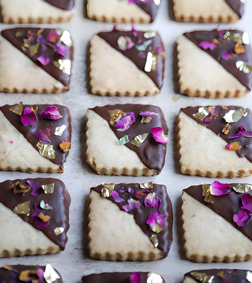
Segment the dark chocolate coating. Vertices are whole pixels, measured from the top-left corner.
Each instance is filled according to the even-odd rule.
[[[245,62],[250,65],[252,65],[252,61],[251,46],[250,44],[242,44],[245,49],[245,53],[241,54],[236,54],[234,58],[230,58],[227,60],[222,59],[222,55],[228,51],[234,49],[236,43],[230,40],[230,41],[226,40],[224,41],[222,37],[219,36],[219,33],[217,29],[210,31],[196,31],[183,34],[191,41],[200,48],[199,44],[203,41],[208,41],[212,42],[213,39],[216,39],[221,43],[217,45],[216,49],[212,50],[208,49],[204,50],[208,54],[217,61],[231,74],[242,84],[250,90],[252,86],[252,74],[246,74],[242,71],[239,70],[236,66],[236,62],[241,60]],[[224,30],[224,33],[228,31],[232,33],[239,33],[243,34],[243,32],[238,30]],[[198,66],[192,66],[192,72],[194,67],[196,68]]]
[[[22,283],[25,281],[20,281],[18,278],[21,272],[23,271],[30,270],[34,270],[43,269],[44,272],[45,270],[46,266],[39,266],[17,265],[11,265],[13,268],[12,272],[4,268],[0,268],[0,282],[3,283]],[[55,280],[54,283],[63,283],[62,278]],[[47,283],[43,277],[43,281],[39,281],[39,283]],[[58,274],[61,277],[59,273],[56,269],[54,269]],[[30,280],[28,283],[31,282]]]
[[[247,272],[252,272],[252,271],[248,270],[232,269],[210,269],[206,270],[194,270],[185,274],[185,277],[189,277],[196,281],[196,282],[200,282],[202,281],[198,280],[191,275],[190,273],[193,272],[206,273],[207,275],[211,275],[215,276],[211,282],[212,283],[227,283],[225,282],[232,283],[249,283],[252,281],[247,280],[246,275],[247,277]],[[224,279],[219,276],[220,272],[223,273],[223,277],[226,279]]]
[[[130,272],[116,272],[112,273],[109,273],[93,274],[85,276],[82,279],[82,283],[130,283],[129,278],[132,273]],[[139,273],[141,276],[141,282],[139,283],[147,283],[148,273],[146,272],[136,272]],[[165,281],[162,277],[163,281],[161,282],[165,283]]]
[[[151,128],[158,127],[162,127],[166,136],[168,133],[168,129],[164,117],[162,110],[159,107],[150,105],[130,104],[118,104],[114,105],[109,105],[102,107],[97,107],[90,109],[95,112],[108,122],[111,129],[119,139],[126,135],[130,135],[129,138],[129,142],[123,145],[137,153],[138,156],[145,166],[150,169],[154,169],[158,171],[158,174],[162,169],[165,162],[166,148],[166,144],[162,144],[155,141],[150,131]],[[115,127],[110,125],[110,115],[108,110],[113,110],[115,109],[120,109],[124,112],[134,112],[136,120],[130,127],[127,131],[117,131]],[[142,116],[139,115],[140,111],[149,111],[158,113],[158,116],[154,116],[150,122],[146,124],[141,123]],[[143,143],[138,147],[132,144],[131,143],[137,135],[143,134],[148,132],[149,134]]]
[[[226,2],[233,10],[240,18],[243,16],[244,12],[244,3],[241,2],[241,0],[225,0]]]
[[[71,74],[69,75],[61,70],[55,66],[53,62],[62,59],[69,59],[73,62],[73,44],[71,47],[67,47],[67,54],[64,56],[58,54],[51,48],[47,46],[46,54],[51,61],[46,65],[42,65],[37,59],[42,53],[42,49],[41,45],[40,45],[37,53],[31,56],[29,49],[30,48],[26,48],[25,51],[22,48],[24,42],[22,40],[26,38],[28,31],[30,31],[36,34],[40,28],[15,28],[11,29],[2,30],[1,35],[24,54],[38,66],[58,81],[62,83],[64,86],[69,87]],[[41,34],[46,39],[52,29],[44,29]],[[24,34],[16,38],[16,32],[21,32]],[[36,44],[36,38],[33,43]]]
[[[155,192],[158,197],[162,200],[162,205],[158,212],[160,214],[166,214],[168,218],[165,218],[165,225],[162,231],[159,233],[154,233],[146,223],[151,213],[157,212],[157,209],[145,206],[144,203],[144,199],[139,199],[135,197],[135,192],[143,191],[138,183],[133,183],[127,184],[123,183],[119,184],[116,184],[114,190],[123,189],[126,191],[118,195],[126,201],[119,203],[114,202],[113,197],[106,198],[114,203],[123,211],[122,206],[127,205],[128,203],[128,199],[132,198],[139,201],[141,205],[139,210],[134,209],[127,212],[133,215],[137,225],[139,226],[149,239],[153,234],[156,234],[159,243],[158,247],[164,254],[165,258],[168,254],[173,238],[172,230],[173,220],[172,205],[165,186],[163,185],[153,184],[153,189],[147,189],[151,192]],[[100,194],[103,187],[103,185],[98,185],[100,186],[90,188]],[[127,189],[131,188],[135,191],[133,193],[129,193]]]
[[[232,128],[226,136],[222,131],[227,123],[223,118],[225,114],[231,110],[237,110],[242,107],[236,106],[228,106],[228,109],[223,109],[222,106],[215,106],[215,113],[218,114],[217,118],[208,123],[205,123],[194,117],[193,114],[197,113],[200,106],[195,107],[190,107],[180,109],[188,116],[193,119],[199,124],[209,129],[228,143],[233,143],[231,142],[239,141],[242,147],[240,150],[236,151],[237,155],[241,158],[243,157],[247,158],[252,163],[252,138],[241,136],[237,138],[232,139],[228,139],[228,137],[236,135],[239,127],[243,126],[246,131],[252,131],[252,114],[250,110],[246,108],[247,116],[242,118],[238,122],[230,123]]]
[[[137,5],[144,11],[148,14],[149,14],[151,18],[150,22],[153,22],[156,16],[158,9],[159,6],[155,4],[154,0],[150,0],[145,3],[140,0],[135,0],[135,4]]]
[[[70,113],[67,107],[59,105],[53,105],[58,108],[59,112],[63,117],[57,120],[42,119],[40,115],[41,112],[51,105],[43,105],[37,105],[38,107],[37,117],[38,119],[37,123],[31,127],[25,126],[21,123],[21,119],[19,115],[16,114],[9,110],[13,105],[7,105],[0,107],[0,111],[2,111],[4,115],[9,121],[27,140],[35,149],[39,152],[37,145],[40,140],[33,134],[37,129],[41,129],[43,132],[46,128],[50,128],[50,134],[49,138],[54,149],[56,153],[56,158],[52,159],[46,158],[61,168],[62,168],[65,162],[69,152],[62,152],[59,148],[59,144],[63,141],[67,140],[71,141],[71,131],[72,133],[71,124],[71,118]],[[61,127],[59,126],[66,125],[66,128],[62,135],[63,136],[58,136],[54,135],[56,127]],[[29,107],[33,107],[33,109],[36,109],[36,105],[24,105],[24,108]]]
[[[46,2],[60,9],[65,10],[71,10],[73,9],[75,4],[75,0],[43,0]]]
[[[57,179],[51,178],[38,178],[34,179],[24,179],[26,180],[18,179],[13,181],[9,180],[0,183],[0,203],[1,203],[11,210],[12,210],[18,205],[23,202],[30,201],[30,216],[22,214],[17,215],[36,229],[33,223],[33,218],[31,215],[36,212],[34,208],[34,204],[43,200],[47,203],[53,207],[53,210],[45,210],[44,214],[50,216],[49,225],[41,230],[37,229],[42,232],[53,242],[60,247],[61,250],[64,250],[68,238],[66,234],[70,226],[69,223],[69,208],[71,201],[70,195],[66,189],[64,183]],[[51,193],[45,194],[42,188],[39,188],[38,192],[42,194],[37,197],[31,195],[32,189],[26,193],[22,193],[14,194],[14,190],[9,188],[10,186],[18,181],[22,184],[28,186],[27,180],[37,181],[41,186],[44,185],[53,183],[55,184],[54,193],[50,194]],[[54,229],[58,227],[64,227],[64,232],[60,235],[56,236],[54,233]]]
[[[241,197],[243,194],[236,193],[233,189],[231,194],[227,195],[217,196],[212,196],[213,203],[208,203],[204,201],[204,197],[202,194],[203,190],[202,189],[202,184],[197,186],[192,186],[184,190],[182,190],[199,202],[210,209],[230,223],[232,226],[238,230],[248,238],[252,241],[252,221],[249,221],[245,226],[239,227],[233,220],[233,215],[238,214],[241,208],[242,204]],[[236,186],[238,183],[231,183],[230,186]]]
[[[147,74],[160,90],[163,84],[164,68],[165,59],[159,53],[157,56],[157,62],[156,69],[146,73],[144,70],[146,62],[146,58],[149,51],[148,46],[145,51],[141,51],[145,54],[145,58],[139,57],[139,52],[136,47],[136,45],[140,45],[144,42],[149,41],[144,36],[144,32],[139,30],[137,36],[133,35],[133,31],[125,31],[113,30],[109,32],[102,32],[98,34],[104,40],[115,49],[122,54],[132,61],[140,70]],[[124,50],[120,49],[117,42],[120,36],[126,36],[130,38],[134,44],[132,48]],[[156,33],[155,37],[151,38],[152,42],[149,46],[151,46],[152,50],[155,51],[157,47],[161,47],[164,49],[160,36]],[[130,83],[129,81],[124,83]]]

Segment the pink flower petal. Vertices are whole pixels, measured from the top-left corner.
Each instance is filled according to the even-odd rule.
[[[48,35],[47,37],[47,41],[51,43],[57,44],[59,39],[59,37],[55,29],[52,29]]]
[[[142,282],[141,275],[137,272],[135,272],[131,274],[129,278],[129,282],[127,280],[127,283],[141,283]]]
[[[145,206],[148,207],[154,208],[158,210],[159,210],[162,205],[162,201],[161,199],[157,197],[155,193],[149,193],[145,199],[144,202]]]
[[[135,197],[139,199],[143,199],[147,197],[147,195],[151,192],[148,190],[141,190],[143,191],[139,191],[135,193]]]
[[[159,53],[163,52],[164,50],[162,46],[159,46],[156,48],[156,52]]]
[[[37,121],[37,117],[35,113],[29,108],[25,108],[23,112],[20,117],[21,117],[21,121],[24,127],[25,126],[33,126]]]
[[[41,283],[44,279],[44,273],[43,269],[39,268],[38,270],[37,268],[37,272],[36,270],[39,281],[41,281]]]
[[[40,113],[42,119],[46,119],[57,120],[61,118],[62,118],[62,117],[59,112],[57,107],[53,106],[48,106],[47,108]]]
[[[219,31],[219,35],[221,38],[224,34],[224,30],[219,30],[218,33]]]
[[[215,181],[210,185],[210,189],[211,195],[218,196],[224,195],[227,194],[231,194],[232,192],[231,188],[230,188],[229,184],[225,183],[220,183],[219,181]]]
[[[121,208],[127,212],[132,210],[136,208],[138,211],[140,208],[140,202],[135,200],[131,198],[131,199],[128,200],[128,205],[121,206],[123,207]]]
[[[31,180],[29,180],[25,181],[29,184],[30,187],[31,185],[32,190],[31,195],[34,196],[38,196],[42,193],[42,189],[39,193],[39,190],[41,187],[39,183],[35,181]]]
[[[49,137],[50,133],[50,129],[47,128],[45,131],[40,130],[42,129],[37,129],[33,134],[41,141],[45,143],[49,143],[51,142],[48,137]]]
[[[239,137],[245,133],[246,133],[246,131],[244,127],[242,126],[238,128],[238,133],[236,135],[228,137],[228,139],[231,139]]]
[[[205,118],[204,121],[204,123],[208,123],[212,121],[210,118]]]
[[[165,221],[164,219],[168,216],[164,214],[160,214],[157,212],[155,212],[151,214],[146,222],[146,224],[148,224],[153,232],[158,233],[162,231],[165,225]]]
[[[123,202],[124,200],[124,199],[119,197],[119,195],[116,191],[112,191],[111,196],[112,196],[114,201],[117,203]]]
[[[207,41],[202,41],[202,43],[201,41],[199,45],[202,49],[206,50],[208,49],[213,50],[217,48],[217,45],[215,43]]]
[[[139,115],[144,117],[157,116],[158,114],[158,113],[147,111],[144,112],[140,111]]]
[[[128,193],[134,193],[134,190],[132,188],[128,188]]]
[[[233,53],[234,55],[233,50],[229,50],[222,55],[222,59],[227,60],[231,57],[232,57]]]
[[[163,134],[165,133],[164,132],[162,128],[160,127],[154,127],[156,128],[151,128],[151,132],[155,141],[159,143],[166,144],[168,141],[168,136]]]
[[[37,56],[37,60],[43,65],[48,65],[50,61],[50,59],[48,57],[41,55],[38,57]]]
[[[133,122],[134,124],[135,120],[135,117],[134,112],[128,112],[127,114],[119,119],[115,125],[115,128],[119,131],[124,131],[128,129],[129,129]]]
[[[233,221],[240,227],[244,226],[245,225],[249,222],[251,218],[251,214],[250,211],[247,210],[242,208],[239,212],[238,214],[234,214],[233,217]]]
[[[127,49],[131,49],[134,45],[134,44],[131,39],[130,37],[126,36],[125,37],[127,41]]]
[[[32,215],[33,219],[33,223],[36,228],[40,230],[41,230],[49,225],[49,221],[45,222],[40,219],[39,217],[33,216],[34,214]]]
[[[10,143],[13,144],[13,140],[11,140]]]
[[[252,195],[248,194],[250,193],[245,193],[245,194],[241,196],[242,203],[242,207],[240,208],[245,209],[251,212],[252,214]]]
[[[61,55],[63,56],[67,56],[66,55],[68,51],[68,47],[62,44],[61,44],[57,46],[57,48],[56,52]]]

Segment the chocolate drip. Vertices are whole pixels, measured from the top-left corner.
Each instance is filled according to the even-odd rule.
[[[23,180],[19,179],[11,181],[10,180],[0,183],[0,202],[9,209],[12,210],[18,205],[26,201],[30,201],[30,216],[22,214],[18,214],[18,216],[31,225],[36,229],[38,229],[34,226],[32,214],[36,212],[34,204],[43,200],[47,203],[53,207],[53,210],[45,210],[44,214],[50,216],[49,225],[41,230],[39,228],[38,230],[45,234],[46,237],[59,246],[61,250],[64,250],[68,238],[67,238],[66,234],[69,228],[69,208],[71,201],[70,195],[66,189],[64,184],[60,180],[51,178],[38,178],[34,179],[27,179]],[[16,183],[18,181],[23,185],[29,186],[26,180],[30,180],[38,182],[41,186],[43,185],[54,183],[55,185],[53,194],[45,194],[42,188],[40,187],[38,191],[41,194],[37,197],[31,195],[32,189],[26,193],[22,193],[14,194],[13,189],[9,189],[11,185]],[[64,231],[61,235],[55,236],[54,229],[58,227],[63,227]]]
[[[243,16],[244,12],[244,2],[243,4],[241,0],[225,0],[226,2],[232,9],[240,18]]]
[[[241,208],[242,204],[241,197],[243,194],[236,193],[233,189],[231,194],[227,195],[217,196],[212,196],[213,203],[209,203],[205,202],[202,194],[203,190],[202,189],[202,185],[192,186],[184,190],[182,190],[199,202],[210,209],[230,223],[234,228],[238,230],[248,238],[252,241],[252,221],[248,222],[245,226],[239,227],[233,220],[233,215],[238,214]],[[238,185],[236,183],[230,183],[230,187]]]
[[[102,107],[97,107],[90,109],[95,112],[108,122],[109,125],[117,137],[119,139],[126,135],[129,135],[129,142],[124,145],[138,154],[138,156],[142,162],[147,168],[157,170],[159,173],[163,167],[165,162],[166,148],[166,144],[162,144],[155,141],[150,131],[151,128],[158,127],[162,127],[166,136],[168,131],[162,110],[159,107],[150,105],[128,104],[119,104],[115,105],[109,105]],[[110,126],[110,115],[108,110],[120,109],[124,112],[134,112],[136,120],[130,127],[127,131],[117,131],[114,126]],[[158,116],[154,116],[150,122],[146,124],[141,123],[142,116],[139,115],[140,111],[149,111],[153,112],[158,113]],[[145,141],[138,147],[132,144],[131,143],[137,135],[143,134],[148,132],[149,134]]]
[[[135,0],[134,3],[138,6],[144,11],[148,14],[150,15],[151,19],[150,23],[151,22],[153,22],[156,16],[158,9],[159,5],[155,4],[155,1],[154,0],[150,0],[145,3],[143,1],[139,0]]]
[[[233,51],[236,43],[230,40],[224,40],[219,34],[219,30],[214,30],[210,31],[196,31],[188,33],[184,33],[185,38],[186,37],[196,45],[200,48],[199,45],[201,41],[207,41],[211,42],[216,38],[220,44],[217,44],[214,50],[207,49],[203,51],[208,54],[217,61],[244,86],[251,90],[252,84],[252,74],[246,74],[242,71],[239,70],[236,66],[236,61],[243,61],[252,66],[251,46],[247,44],[243,44],[244,50],[245,48],[245,53],[241,54],[235,54],[235,56],[226,60],[222,59],[223,54],[231,50]],[[243,31],[233,30],[224,30],[224,34],[228,31],[231,33],[238,33],[243,34]]]
[[[157,62],[156,69],[149,72],[144,71],[146,62],[147,55],[150,50],[156,52],[157,47],[162,47],[163,51],[164,49],[160,36],[157,33],[154,38],[146,39],[144,36],[145,32],[139,31],[136,33],[132,31],[124,31],[114,30],[110,32],[102,32],[98,34],[104,40],[115,49],[133,62],[138,68],[138,69],[146,73],[152,81],[156,84],[160,90],[163,84],[164,66],[165,60],[163,56],[159,54],[157,56]],[[120,49],[117,40],[122,36],[126,36],[130,38],[134,44],[132,48],[124,50]],[[142,55],[144,52],[144,56],[139,57],[139,52],[136,47],[136,46],[148,41],[148,39],[152,41],[145,51],[141,51]],[[141,4],[144,5],[146,4]]]
[[[53,105],[58,108],[60,114],[63,117],[57,120],[42,119],[39,114],[50,105],[30,105],[24,105],[24,108],[29,107],[27,108],[33,107],[33,109],[36,109],[36,106],[38,106],[38,110],[37,115],[38,120],[36,124],[31,127],[26,127],[22,125],[20,116],[16,114],[9,110],[12,105],[6,105],[1,107],[0,106],[0,110],[8,120],[27,140],[35,149],[39,152],[37,145],[39,141],[37,137],[33,134],[37,129],[41,129],[43,132],[46,128],[50,128],[50,134],[49,138],[54,149],[56,153],[56,159],[50,159],[46,157],[48,160],[62,168],[65,162],[69,152],[62,152],[59,148],[59,144],[63,141],[67,140],[71,141],[71,131],[72,133],[71,124],[71,118],[70,113],[67,107],[62,106],[58,105]],[[62,135],[63,136],[58,136],[54,135],[56,127],[61,127],[59,126],[66,125],[66,128]]]
[[[157,209],[145,206],[144,203],[144,199],[139,199],[135,197],[135,193],[144,191],[140,187],[140,185],[135,183],[127,184],[121,183],[123,184],[116,184],[114,190],[122,189],[125,191],[119,194],[121,198],[126,200],[120,203],[114,202],[113,197],[106,198],[114,203],[123,211],[122,206],[127,205],[130,198],[140,201],[140,210],[134,209],[127,212],[133,215],[137,225],[139,226],[149,239],[154,233],[157,236],[159,242],[158,247],[160,250],[164,252],[164,258],[168,255],[173,238],[172,231],[173,218],[172,209],[172,205],[165,186],[161,185],[153,184],[153,189],[147,189],[151,192],[155,192],[158,197],[162,200],[162,207],[158,210],[159,214],[166,214],[165,225],[163,229],[160,233],[155,233],[151,231],[149,225],[145,224],[151,214],[157,211]],[[100,186],[91,188],[93,190],[100,194],[103,187],[103,185],[98,185]],[[129,188],[133,189],[132,193],[127,192]]]
[[[128,283],[133,282],[129,280],[129,278],[132,273],[128,272],[115,272],[113,273],[109,273],[93,274],[86,276],[85,275],[82,279],[82,283]],[[141,281],[138,283],[147,283],[148,273],[146,272],[137,272],[141,277]],[[162,283],[165,283],[164,279],[162,277]]]
[[[75,0],[43,0],[46,2],[60,9],[65,10],[71,10],[73,9],[75,4]]]
[[[225,282],[232,283],[250,283],[252,282],[247,279],[247,272],[252,272],[252,271],[247,270],[231,269],[210,269],[206,270],[194,270],[185,274],[185,277],[189,277],[191,278],[197,282],[202,282],[201,280],[197,280],[191,273],[193,272],[200,273],[206,273],[207,275],[214,276],[212,280],[211,279],[211,283],[227,283]]]
[[[241,108],[237,106],[228,106],[226,110],[221,106],[215,106],[215,112],[218,116],[214,119],[209,122],[210,123],[205,123],[194,117],[193,114],[197,113],[200,106],[195,107],[191,107],[183,108],[180,110],[199,124],[209,129],[228,143],[233,143],[231,142],[239,141],[242,148],[235,153],[241,158],[245,157],[252,163],[252,138],[241,136],[237,138],[231,139],[227,138],[236,135],[239,127],[243,126],[246,131],[252,131],[252,114],[250,110],[246,108],[247,116],[242,118],[237,122],[231,123],[232,128],[226,136],[222,131],[227,123],[223,118],[225,114],[231,110],[237,110]]]
[[[28,270],[37,271],[38,269],[42,269],[44,272],[46,267],[44,266],[40,266],[18,265],[11,265],[13,268],[13,270],[8,270],[4,268],[0,268],[0,282],[5,283],[21,283],[25,281],[20,281],[18,278],[21,272],[24,271]],[[55,280],[54,283],[63,283],[62,278]],[[43,281],[39,281],[39,283],[47,283],[43,277]],[[59,273],[56,269],[54,269],[58,274],[61,277]]]
[[[61,59],[67,60],[66,59],[73,61],[73,46],[69,47],[65,45],[67,49],[67,55],[63,56],[55,52],[53,48],[46,46],[46,50],[43,50],[41,44],[39,45],[38,52],[32,56],[29,48],[23,49],[24,39],[26,39],[28,32],[33,32],[36,36],[33,41],[33,45],[37,43],[36,39],[37,39],[37,32],[42,29],[41,35],[45,40],[52,29],[28,28],[16,28],[12,29],[7,29],[2,31],[1,34],[4,38],[10,42],[10,43],[24,54],[38,66],[41,68],[51,76],[64,85],[68,87],[70,83],[70,77],[72,76],[64,72],[54,65],[54,61],[57,61]],[[39,56],[44,54],[45,51],[47,56],[51,61],[46,65],[41,64],[37,59]],[[19,33],[18,38],[15,34]]]

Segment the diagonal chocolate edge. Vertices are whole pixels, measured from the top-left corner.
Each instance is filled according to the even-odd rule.
[[[92,274],[85,276],[82,279],[82,283],[129,283],[134,281],[129,280],[130,275],[134,273],[130,272],[114,272],[112,273],[108,273]],[[147,282],[149,272],[137,272],[140,276],[141,277],[141,281],[136,281],[139,283],[145,283],[149,282],[148,280]],[[165,281],[162,276],[162,282],[158,281],[160,283],[165,283]],[[154,283],[154,281],[150,281],[153,282]]]
[[[18,216],[31,225],[36,229],[40,231],[53,242],[60,247],[61,250],[64,250],[68,238],[66,234],[70,227],[69,222],[69,208],[71,201],[70,195],[66,189],[64,183],[57,179],[51,178],[38,178],[34,179],[17,179],[12,181],[8,180],[0,183],[0,202],[9,209],[13,211],[14,208],[21,203],[28,201],[30,201],[30,217],[23,214],[18,214]],[[29,192],[25,193],[14,194],[13,189],[8,189],[17,182],[19,182],[23,185],[28,186],[27,180],[31,180],[39,183],[40,186],[53,183],[55,184],[54,191],[51,195],[50,193],[45,194],[41,186],[38,191],[41,194],[37,197],[31,195],[32,189]],[[53,210],[45,210],[44,214],[50,216],[49,225],[41,230],[36,228],[34,225],[32,214],[36,212],[34,204],[38,202],[40,203],[43,200],[49,204],[53,207]],[[54,228],[63,227],[64,231],[61,235],[56,236],[54,232]]]
[[[136,32],[132,31],[121,31],[115,29],[109,32],[101,32],[97,34],[116,50],[129,59],[137,66],[139,70],[143,71],[156,85],[161,90],[163,83],[164,72],[165,60],[163,53],[164,47],[160,35],[154,31],[155,36],[151,38],[145,38],[147,32],[141,31]],[[151,71],[146,73],[145,68],[147,57],[148,52],[151,52],[156,55],[157,60],[156,69]],[[129,49],[123,50],[119,48],[118,42],[118,38],[126,36],[131,39],[134,45]],[[148,41],[150,41],[150,45],[146,46],[146,50],[140,52],[137,47]],[[162,51],[159,52],[160,47]]]
[[[124,192],[119,194],[120,197],[126,201],[118,203],[114,201],[113,197],[106,198],[111,201],[117,205],[121,211],[125,211],[121,207],[128,204],[127,200],[131,198],[139,201],[141,205],[139,210],[135,209],[128,212],[133,215],[137,225],[139,226],[149,239],[154,233],[157,237],[159,243],[157,248],[164,252],[164,258],[168,255],[173,238],[172,229],[173,221],[172,204],[169,197],[167,193],[166,187],[163,185],[153,184],[153,188],[147,189],[151,192],[155,192],[158,197],[162,200],[162,205],[159,210],[149,207],[144,206],[144,198],[140,199],[135,197],[135,193],[144,191],[140,188],[140,184],[134,183],[127,184],[123,183],[119,184],[115,184],[114,190],[116,191],[119,189],[124,189]],[[160,233],[156,233],[150,230],[150,229],[146,222],[151,213],[157,212],[157,210],[160,214],[164,214],[168,215],[165,221],[165,225],[163,229]],[[90,191],[95,191],[100,194],[103,187],[103,184],[96,187],[92,187]],[[132,193],[128,192],[129,188],[133,189]]]
[[[55,46],[47,43],[47,38],[50,32],[50,31],[54,30],[61,34],[65,30],[56,29],[52,29],[30,28],[26,27],[24,28],[17,28],[2,30],[1,34],[4,38],[10,42],[10,43],[24,54],[38,66],[58,81],[62,83],[64,86],[69,87],[71,75],[71,67],[73,59],[73,49],[72,38],[71,41],[68,45],[62,43],[67,52],[65,56],[60,55],[54,50]],[[61,70],[54,62],[60,62],[60,60],[67,60],[67,67],[65,70]],[[48,64],[44,65],[36,59],[42,55],[45,56],[50,60]],[[39,44],[39,48],[35,54],[31,54],[29,46],[34,45]],[[24,40],[27,40],[27,35],[32,33],[30,43],[24,43]],[[42,45],[40,42],[37,42],[38,38],[44,40],[47,44]],[[70,71],[68,66],[70,65]]]
[[[46,2],[58,8],[63,10],[67,10],[69,11],[73,9],[75,4],[75,0],[43,0]]]
[[[138,156],[145,166],[150,169],[154,169],[160,172],[163,167],[165,162],[166,148],[166,144],[157,143],[152,136],[150,129],[154,127],[162,127],[166,136],[168,134],[168,130],[162,110],[158,106],[135,104],[118,104],[114,105],[108,105],[101,107],[97,107],[90,109],[99,115],[108,122],[111,129],[119,139],[126,135],[129,135],[129,142],[123,145],[137,153]],[[108,111],[115,109],[120,109],[124,112],[134,112],[136,120],[130,127],[127,131],[117,131],[114,126],[110,125],[110,115]],[[150,123],[144,124],[141,123],[142,116],[139,115],[140,111],[149,111],[154,112],[159,114],[153,117]],[[131,143],[137,135],[143,134],[148,132],[149,134],[145,141],[138,147],[132,144]]]
[[[160,1],[150,0],[145,3],[141,0],[134,0],[134,4],[138,6],[144,11],[151,16],[151,21],[149,22],[153,22],[156,16],[158,10],[159,4],[155,4],[162,1]]]
[[[252,66],[252,61],[251,44],[243,44],[244,50],[245,48],[245,53],[241,54],[237,54],[233,57],[228,58],[228,60],[221,59],[225,53],[229,51],[233,51],[236,43],[231,40],[225,40],[221,34],[220,36],[220,32],[226,33],[226,32],[243,34],[243,32],[238,30],[220,30],[219,32],[217,29],[210,31],[197,31],[185,33],[183,35],[187,38],[202,50],[208,54],[213,58],[220,64],[242,84],[250,90],[252,86],[252,74],[246,74],[242,71],[240,71],[236,66],[237,61],[243,61],[248,64]],[[198,45],[203,41],[207,41],[211,42],[216,38],[219,42],[214,50],[208,49],[204,50]]]
[[[39,114],[50,105],[45,104],[45,105],[24,105],[24,108],[28,107],[28,108],[32,107],[34,110],[38,106],[38,110],[37,114],[38,122],[31,127],[26,127],[22,125],[21,121],[20,116],[16,114],[9,110],[13,105],[5,105],[0,107],[0,111],[4,114],[5,118],[20,132],[35,149],[39,152],[37,145],[39,141],[37,137],[33,133],[38,129],[44,130],[48,127],[50,130],[50,134],[49,138],[54,149],[56,153],[56,159],[50,159],[46,157],[48,160],[57,165],[62,169],[67,157],[70,152],[62,152],[59,148],[59,144],[63,141],[69,140],[71,143],[71,135],[72,131],[71,124],[71,116],[69,111],[67,107],[59,105],[55,105],[58,109],[60,114],[63,117],[57,120],[42,119]],[[63,136],[58,136],[54,135],[56,128],[61,126],[66,125],[66,128],[62,135]]]
[[[208,203],[204,201],[204,197],[202,194],[203,190],[202,189],[202,185],[198,185],[196,186],[192,186],[182,191],[185,192],[199,202],[210,209],[230,223],[234,228],[238,230],[244,235],[252,241],[252,221],[248,222],[245,226],[239,227],[233,220],[233,215],[239,212],[242,205],[241,196],[244,194],[236,193],[233,189],[231,194],[227,195],[217,196],[211,196],[214,203]],[[237,185],[237,183],[231,183],[229,184],[231,187]]]
[[[243,16],[244,12],[244,2],[243,4],[241,0],[225,0],[226,2],[232,9],[240,18]]]
[[[228,106],[226,110],[221,106],[215,106],[215,112],[218,116],[214,119],[207,123],[196,118],[192,115],[198,112],[198,110],[202,106],[192,107],[182,108],[180,111],[184,112],[188,116],[194,120],[199,124],[214,132],[217,135],[228,143],[233,143],[231,142],[239,141],[242,148],[235,153],[241,158],[245,157],[252,163],[252,139],[242,136],[232,139],[227,138],[236,135],[239,127],[243,126],[246,131],[252,131],[252,114],[250,110],[246,108],[247,116],[242,118],[237,122],[230,123],[231,127],[232,127],[228,134],[225,135],[222,131],[227,124],[227,123],[223,118],[225,114],[231,110],[237,110],[242,107],[236,106]],[[209,107],[208,105],[204,107]],[[208,118],[211,115],[209,114]]]

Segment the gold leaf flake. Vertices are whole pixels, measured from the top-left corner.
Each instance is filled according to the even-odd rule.
[[[150,238],[151,241],[155,247],[158,247],[159,241],[158,243],[158,239],[156,235],[157,234],[153,234]]]
[[[241,61],[237,61],[236,63],[236,66],[238,69],[246,74],[250,74],[252,71],[252,65],[250,65],[245,62],[240,60]]]
[[[232,33],[228,31],[223,35],[223,38],[229,41],[232,41],[236,43],[243,44],[249,44],[250,42],[249,36],[247,32],[241,33],[243,34],[239,33]]]
[[[56,154],[55,150],[54,150],[52,145],[50,145],[46,144],[41,141],[39,141],[37,145],[38,149],[39,149],[39,153],[43,156],[51,159],[55,159],[56,158]]]
[[[190,272],[191,275],[197,280],[203,283],[212,283],[212,282],[214,278],[214,276],[213,275],[209,275],[205,273],[201,272],[203,273],[199,272]]]
[[[110,115],[110,125],[112,125],[112,126],[122,117],[126,115],[127,114],[120,109],[113,109],[115,110],[110,110],[108,111]]]
[[[138,184],[140,185],[140,188],[145,189],[149,189],[153,188],[153,183],[151,182],[147,182],[149,183],[142,183]]]
[[[65,131],[66,127],[67,126],[63,125],[59,127],[56,127],[54,135],[58,136],[62,136],[63,132]]]
[[[48,222],[49,221],[51,217],[47,215],[45,215],[41,212],[38,216],[43,222]]]
[[[19,31],[18,30],[15,34],[16,37],[21,37],[24,33],[25,32]]]
[[[58,279],[60,279],[60,277],[52,267],[50,264],[47,264],[46,267],[44,274],[44,278],[47,283],[52,283],[56,281]]]
[[[242,183],[241,183],[237,185],[232,187],[233,190],[238,193],[246,193],[252,190],[252,186],[248,184]]]
[[[150,133],[146,133],[139,135],[135,137],[133,141],[131,143],[136,146],[139,147],[140,147],[140,146],[145,140],[149,134]]]
[[[232,128],[230,124],[228,122],[224,128],[223,129],[222,131],[226,136]]]
[[[68,74],[69,76],[71,73],[71,60],[67,59],[60,59],[57,61],[53,61],[54,65],[58,68],[64,73]]]
[[[204,197],[204,201],[208,203],[214,203],[213,198],[212,200],[212,196],[210,190],[210,185],[204,184],[202,184],[202,190],[203,190],[202,194]]]
[[[60,37],[59,41],[63,43],[69,47],[71,47],[73,43],[71,37],[70,33],[68,31],[64,30],[62,34],[62,31],[58,30],[57,31],[57,32]]]
[[[25,201],[27,202],[24,202],[16,206],[13,210],[14,213],[19,214],[24,214],[28,216],[30,215],[30,201]]]
[[[23,112],[24,107],[21,101],[20,103],[13,106],[9,109],[10,111],[20,116]]]
[[[45,194],[52,194],[54,191],[55,184],[54,183],[50,183],[50,184],[43,185],[41,186],[44,191]]]
[[[148,276],[147,281],[147,283],[162,283],[163,281],[162,277],[160,275],[150,272],[149,272],[147,276]]]
[[[4,267],[3,265],[4,269],[11,271],[12,269],[13,271],[13,267],[5,263],[4,262]]]
[[[71,142],[67,141],[62,141],[59,145],[60,150],[64,152],[68,152],[71,148]]]
[[[250,282],[251,283],[252,283],[252,272],[251,271],[247,271],[246,278],[246,280]]]
[[[180,97],[181,96],[174,96],[173,95],[172,100],[176,102]]]
[[[237,122],[242,118],[247,116],[247,113],[246,108],[241,108],[237,110],[231,110],[225,114],[225,116],[223,117],[226,122],[229,123]]]
[[[152,119],[152,116],[147,116],[149,117],[142,117],[141,122],[141,123],[145,123],[145,124],[149,123]]]
[[[121,146],[122,145],[129,142],[129,135],[127,135],[123,136],[121,139],[120,138],[118,142]]]
[[[101,191],[101,195],[106,198],[111,196],[112,191],[114,190],[115,184],[113,183],[105,184],[107,183],[103,184],[103,187]]]
[[[58,227],[54,229],[54,234],[57,236],[61,235],[64,231],[64,228],[62,227]]]
[[[149,39],[155,37],[157,33],[154,31],[147,31],[144,33],[144,37],[147,39]]]
[[[193,114],[193,116],[197,119],[202,121],[208,116],[211,109],[208,108],[210,107],[200,107],[198,110],[198,112]]]
[[[36,44],[29,46],[30,54],[31,56],[35,55],[38,51],[39,45],[39,43],[36,43]]]
[[[157,58],[157,54],[151,53],[153,52],[148,52],[146,61],[144,69],[145,72],[149,72],[156,69],[156,66],[158,62]]]

